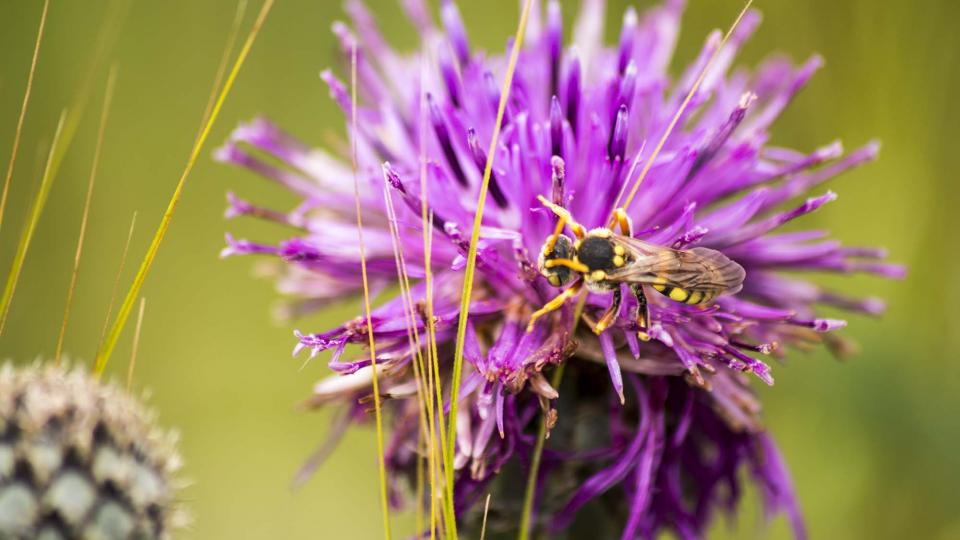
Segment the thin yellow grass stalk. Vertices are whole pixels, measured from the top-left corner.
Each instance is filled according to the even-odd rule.
[[[131,351],[131,357],[128,366],[126,384],[126,388],[129,393],[132,386],[133,375],[136,363],[137,356],[142,327],[143,318],[145,309],[145,297],[141,297],[135,329]]]
[[[2,225],[9,189],[11,183],[23,127],[32,91],[32,87],[38,59],[40,47],[44,33],[45,26],[49,5],[49,0],[45,0],[42,11],[26,86],[16,127],[11,155],[7,169],[0,199],[0,227]]]
[[[186,181],[194,167],[203,147],[241,68],[245,61],[274,3],[274,0],[266,0],[263,5],[253,26],[216,100],[213,108],[206,121],[202,123],[203,128],[195,143],[187,162],[150,245],[104,344],[98,352],[95,367],[95,374],[102,374],[117,342],[154,260],[175,213],[177,205],[184,189]]]
[[[448,494],[445,506],[448,517],[448,523],[453,523],[455,527],[450,527],[451,538],[456,539],[455,514],[453,501],[454,477],[453,465],[455,449],[455,437],[459,390],[461,381],[465,337],[475,270],[478,240],[492,168],[503,118],[518,58],[524,39],[528,17],[533,3],[532,0],[525,0],[509,60],[500,97],[497,113],[477,202],[477,208],[472,229],[464,276],[463,293],[461,299],[450,396],[450,409],[447,432],[447,443],[445,460],[446,486]]]
[[[618,197],[613,208],[627,208],[631,203],[646,175],[652,166],[654,161],[659,154],[668,138],[677,124],[683,113],[705,77],[710,68],[749,9],[753,0],[747,0],[744,6],[700,72],[671,121],[668,125],[657,145],[646,162],[624,203],[620,206]],[[611,229],[613,223],[611,214]]]
[[[67,150],[71,145],[87,106],[98,72],[108,50],[110,50],[118,35],[129,6],[131,2],[116,0],[111,6],[102,29],[99,33],[96,48],[85,78],[76,92],[69,108],[70,110],[64,125],[61,145],[53,157],[52,171],[56,174]]]
[[[433,285],[432,270],[430,266],[430,254],[432,249],[433,233],[432,227],[428,227],[425,232],[426,250],[425,249],[426,287],[426,305],[428,352],[427,374],[428,386],[428,395],[436,395],[436,420],[431,429],[431,437],[436,437],[433,449],[433,453],[440,452],[435,458],[438,478],[445,478],[445,465],[443,457],[446,453],[445,425],[443,421],[443,391],[439,373],[438,349],[433,304]],[[446,528],[455,527],[455,523],[446,523],[446,512],[444,523]],[[450,491],[442,488],[441,497],[445,498]],[[429,214],[429,223],[433,220],[432,210]],[[436,501],[436,493],[432,494],[434,504]]]
[[[427,160],[426,156],[427,124],[427,106],[426,93],[422,90],[419,97],[419,123],[420,129],[419,138],[419,173],[421,201],[421,214],[423,237],[426,298],[426,309],[428,349],[428,359],[427,374],[429,394],[435,394],[438,413],[436,428],[438,432],[440,453],[445,459],[434,460],[440,462],[437,467],[441,477],[446,479],[445,470],[446,442],[445,425],[442,418],[443,404],[442,386],[440,380],[438,350],[433,302],[432,245],[434,228],[430,225],[433,220],[433,215],[429,208],[426,182]],[[421,56],[420,87],[425,88],[428,67],[426,60],[430,55],[429,48],[425,48]],[[447,529],[455,527],[455,521],[452,525],[446,521],[451,516],[444,510],[444,521]],[[452,490],[442,489],[442,495],[445,501],[448,495],[452,494]],[[431,493],[431,504],[436,505],[436,493]],[[431,437],[433,437],[435,425],[431,424]],[[434,453],[438,446],[434,445]]]
[[[357,121],[357,88],[356,79],[357,49],[355,43],[351,52],[351,72],[350,76],[351,98],[351,162],[354,185],[355,204],[361,272],[368,344],[372,370],[372,380],[376,430],[377,454],[380,488],[380,499],[385,539],[390,540],[391,536],[387,490],[386,468],[384,452],[382,417],[376,357],[375,340],[372,327],[371,308],[362,223],[357,158],[357,143],[356,139]]]
[[[420,428],[427,447],[430,472],[431,506],[431,538],[434,538],[436,522],[436,507],[434,494],[436,486],[433,431],[434,416],[432,396],[429,392],[429,386],[423,358],[423,348],[420,341],[420,333],[416,328],[416,315],[407,268],[400,240],[395,210],[386,177],[384,177],[384,195],[392,244],[404,308],[405,323],[410,350],[414,357],[412,364],[417,388]],[[421,510],[420,498],[418,497],[416,506],[418,514]],[[417,461],[418,470],[422,467],[418,456]]]
[[[424,517],[425,511],[421,502],[423,499],[425,491],[425,482],[424,459],[418,455],[416,459],[415,478],[415,531],[419,534],[424,529]],[[418,437],[417,448],[417,453],[425,451],[426,445],[424,438],[424,433],[421,431]],[[433,534],[433,523],[431,523],[431,537]],[[421,412],[421,418],[423,417]]]
[[[195,144],[199,140],[203,133],[203,129],[209,119],[213,108],[216,102],[217,91],[221,86],[232,53],[237,39],[248,4],[248,0],[240,0],[237,5],[234,17],[225,47],[218,65],[207,103],[206,103],[198,131],[195,140]]]
[[[93,158],[87,188],[70,282],[68,288],[62,323],[58,338],[54,360],[55,365],[60,366],[64,341],[68,324],[74,294],[77,282],[81,258],[92,199],[92,196],[99,164],[106,125],[116,80],[116,67],[110,70],[107,82]]]
[[[117,272],[116,273],[104,322],[97,348],[97,356],[103,346],[116,301],[119,291],[120,281],[126,262],[137,218],[137,212],[134,211],[128,231]]]
[[[50,191],[55,174],[52,167],[53,157],[57,151],[67,113],[65,108],[60,116],[51,145],[39,188],[35,196],[20,238],[18,245],[0,302],[0,335],[2,335],[9,311],[10,306],[35,229],[41,215]]]
[[[491,494],[489,492],[485,501],[480,537],[480,540],[484,540],[486,530],[487,520],[491,498]]]

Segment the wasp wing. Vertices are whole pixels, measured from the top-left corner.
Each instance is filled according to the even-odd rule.
[[[607,272],[607,280],[619,282],[655,284],[673,288],[679,288],[691,292],[700,292],[702,297],[714,297],[720,294],[731,294],[740,291],[745,277],[745,270],[740,265],[718,251],[708,248],[698,247],[688,250],[677,250],[653,244],[634,238],[615,235],[611,238],[615,244],[623,247],[630,255],[631,261],[621,268]]]

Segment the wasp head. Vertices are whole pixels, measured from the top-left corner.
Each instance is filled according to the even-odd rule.
[[[572,280],[575,276],[575,272],[570,268],[563,266],[559,266],[547,267],[545,263],[549,260],[558,259],[573,259],[576,255],[576,251],[573,240],[569,237],[561,234],[557,236],[555,242],[550,237],[542,246],[538,260],[538,270],[553,286],[558,287],[564,286]]]

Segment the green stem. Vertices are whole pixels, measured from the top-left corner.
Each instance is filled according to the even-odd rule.
[[[535,498],[538,473],[547,432],[547,414],[541,416],[536,443],[534,449],[524,495],[520,528],[518,536],[518,540],[528,540],[530,536],[533,503]],[[551,386],[558,389],[563,375],[565,364],[561,363],[557,367],[551,379]]]

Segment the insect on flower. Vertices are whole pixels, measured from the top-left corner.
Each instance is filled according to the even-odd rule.
[[[584,0],[572,31],[565,30],[559,0],[534,8],[507,92],[499,87],[509,56],[473,49],[456,2],[441,0],[439,25],[421,0],[402,2],[423,41],[409,54],[391,48],[360,0],[349,1],[350,23],[333,24],[352,77],[350,86],[329,69],[320,75],[345,117],[356,153],[311,147],[263,118],[239,125],[216,158],[261,175],[296,195],[291,208],[268,208],[230,194],[227,217],[251,216],[288,227],[292,235],[276,244],[229,237],[222,254],[270,257],[265,266],[288,298],[281,313],[293,320],[367,289],[379,291],[376,306],[334,327],[296,333],[295,353],[329,351],[330,374],[317,383],[306,407],[340,407],[344,415],[334,432],[369,421],[368,406],[379,394],[389,435],[384,452],[392,502],[413,501],[424,510],[439,502],[430,497],[401,497],[419,472],[440,469],[434,426],[448,425],[446,450],[444,514],[473,539],[484,494],[491,493],[490,527],[513,531],[530,515],[530,531],[550,536],[647,538],[668,530],[683,538],[703,538],[720,512],[735,513],[745,485],[759,489],[769,514],[785,513],[799,539],[806,536],[787,468],[765,426],[754,384],[774,382],[770,361],[819,344],[844,352],[843,320],[823,318],[824,307],[879,316],[882,300],[847,296],[804,278],[811,271],[899,278],[905,271],[876,246],[846,246],[819,230],[781,230],[836,199],[834,192],[809,194],[829,179],[876,157],[876,142],[846,153],[838,142],[800,151],[778,146],[771,125],[822,64],[818,55],[800,65],[776,56],[752,70],[733,66],[736,54],[759,24],[759,13],[747,8],[728,33],[711,32],[694,61],[674,78],[669,69],[680,30],[683,0],[667,0],[643,13],[627,9],[617,45],[604,44],[604,1]],[[539,458],[542,469],[528,468],[528,506],[516,504],[518,474]],[[359,254],[357,213],[363,214],[364,257]],[[537,455],[540,426],[551,435]],[[478,221],[479,193],[491,199]],[[501,120],[498,142],[484,150]]]
[[[627,284],[638,301],[634,317],[640,338],[647,342],[648,304],[644,290],[645,284],[674,301],[691,305],[705,305],[721,294],[738,292],[742,287],[746,272],[741,266],[716,250],[700,247],[688,251],[668,248],[634,238],[630,219],[622,207],[614,211],[613,226],[588,230],[574,220],[568,211],[538,195],[539,200],[559,217],[554,233],[546,239],[537,262],[539,271],[553,285],[559,287],[571,281],[579,273],[579,280],[532,314],[526,331],[531,332],[538,318],[561,307],[567,300],[580,293],[583,284],[593,293],[613,293],[612,303],[597,322],[591,324],[592,329],[599,335],[618,318],[622,301],[621,285]],[[565,225],[569,225],[575,236],[575,241],[562,234]],[[614,234],[614,226],[618,226],[622,234]]]

